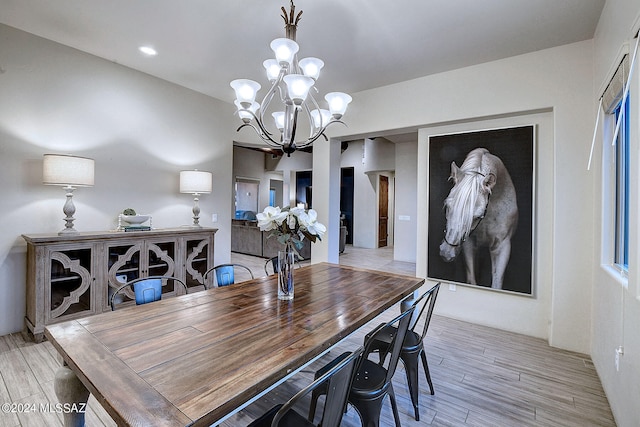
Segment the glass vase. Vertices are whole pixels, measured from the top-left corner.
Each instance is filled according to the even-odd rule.
[[[292,300],[294,296],[294,251],[291,245],[287,244],[284,251],[278,251],[278,298],[281,300]]]

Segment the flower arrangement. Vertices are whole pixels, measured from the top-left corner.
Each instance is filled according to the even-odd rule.
[[[298,207],[281,209],[280,207],[267,206],[262,213],[257,214],[258,225],[261,231],[274,231],[268,237],[276,236],[278,241],[287,246],[294,245],[297,250],[302,248],[304,237],[315,243],[317,238],[320,240],[326,231],[326,227],[317,221],[317,212],[312,209],[307,210]]]
[[[278,298],[282,300],[292,300],[294,292],[294,276],[293,272],[294,254],[297,255],[297,250],[302,249],[304,237],[314,242],[322,237],[326,231],[326,227],[317,221],[317,212],[312,209],[307,211],[303,208],[298,207],[290,208],[284,208],[267,206],[263,212],[256,215],[260,231],[273,231],[268,237],[276,236],[278,241],[285,246],[284,251],[278,251]]]

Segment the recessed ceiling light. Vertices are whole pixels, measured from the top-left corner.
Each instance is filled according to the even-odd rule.
[[[157,51],[152,47],[148,46],[140,46],[139,49],[139,51],[148,56],[153,56],[157,55]]]

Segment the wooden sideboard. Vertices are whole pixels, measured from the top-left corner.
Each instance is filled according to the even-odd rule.
[[[214,263],[214,236],[217,228],[192,228],[177,228],[130,232],[114,231],[78,233],[70,236],[60,236],[56,234],[22,235],[27,243],[27,276],[25,325],[36,341],[42,341],[45,325],[95,314],[110,310],[109,301],[110,295],[123,283],[139,277],[166,275],[175,277],[184,281],[188,288],[202,287],[205,283],[203,275]],[[169,289],[170,293],[183,291]]]

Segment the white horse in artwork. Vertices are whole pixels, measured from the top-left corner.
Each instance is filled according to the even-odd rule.
[[[445,235],[440,247],[440,255],[447,262],[453,261],[462,249],[466,270],[467,283],[477,285],[476,272],[476,255],[479,249],[485,247],[489,249],[492,266],[492,279],[491,288],[502,289],[504,273],[511,254],[511,239],[517,227],[518,211],[515,189],[510,176],[502,161],[484,148],[477,148],[469,152],[460,168],[452,161],[450,178],[454,185],[444,203],[446,214],[446,224]]]

